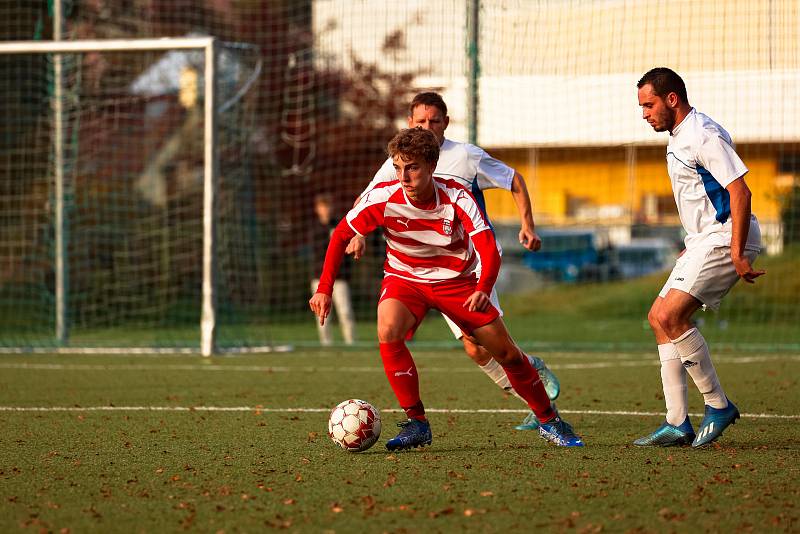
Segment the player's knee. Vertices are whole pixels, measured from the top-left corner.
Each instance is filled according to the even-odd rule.
[[[385,323],[379,323],[377,331],[379,342],[384,343],[398,341],[404,339],[405,334],[398,323],[390,322]]]
[[[502,365],[511,364],[523,358],[522,352],[512,343],[511,342],[505,343],[493,350],[492,355],[496,361]]]
[[[652,330],[656,331],[660,331],[662,329],[661,324],[659,318],[658,310],[652,307],[649,311],[647,316],[648,322]]]
[[[672,312],[669,310],[662,307],[655,312],[655,320],[658,326],[661,330],[669,335],[673,335],[673,332],[677,330],[681,322],[681,318],[677,314]]]

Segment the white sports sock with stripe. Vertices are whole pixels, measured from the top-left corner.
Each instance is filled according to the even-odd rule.
[[[726,408],[728,404],[727,398],[721,386],[716,372],[710,357],[708,346],[704,338],[697,328],[691,328],[676,339],[672,341],[680,357],[683,366],[691,377],[699,390],[703,395],[705,404],[718,409]]]
[[[684,422],[688,413],[688,405],[686,372],[683,366],[679,355],[673,343],[657,345],[661,366],[661,372],[662,384],[667,412],[665,421],[674,426],[678,426]]]

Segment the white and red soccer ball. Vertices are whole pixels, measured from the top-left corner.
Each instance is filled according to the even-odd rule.
[[[331,412],[328,424],[328,434],[335,443],[347,451],[360,452],[367,450],[378,440],[381,430],[381,421],[379,411],[368,402],[357,399],[349,399],[338,404]]]

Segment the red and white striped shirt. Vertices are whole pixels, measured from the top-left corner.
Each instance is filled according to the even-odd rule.
[[[478,258],[468,236],[490,229],[471,194],[456,181],[434,177],[435,201],[430,209],[420,209],[411,203],[399,181],[385,182],[370,190],[346,216],[347,222],[356,233],[364,236],[379,226],[383,226],[387,247],[384,268],[385,275],[392,275],[418,282],[435,282],[472,275],[477,265]]]
[[[330,289],[346,242],[355,234],[365,235],[379,227],[383,227],[387,245],[384,276],[396,276],[416,282],[433,283],[464,277],[474,277],[479,263],[476,246],[482,255],[497,255],[493,234],[471,193],[454,180],[433,177],[435,196],[428,209],[422,209],[412,204],[398,180],[378,184],[361,198],[358,204],[348,212],[332,238],[318,290],[327,293]],[[499,254],[492,266],[492,272],[480,272],[480,290],[490,292],[496,278],[499,261]]]

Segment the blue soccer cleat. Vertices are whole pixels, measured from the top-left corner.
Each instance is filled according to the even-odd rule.
[[[518,430],[534,430],[538,429],[539,425],[539,421],[534,412],[531,411],[525,418],[521,424],[514,427]]]
[[[545,388],[547,394],[550,400],[556,400],[560,393],[560,384],[558,379],[554,373],[550,370],[541,358],[534,356],[527,355],[532,366],[536,369]]]
[[[540,422],[539,422],[538,418],[532,410],[525,418],[521,424],[516,426],[515,429],[520,430],[537,430],[539,427]],[[553,409],[556,409],[555,404],[553,404]]]
[[[539,427],[539,434],[545,439],[559,446],[570,447],[583,447],[584,444],[581,438],[575,434],[573,428],[568,423],[564,421],[557,415],[555,418],[547,422],[540,422]]]
[[[632,444],[644,447],[649,446],[664,447],[690,445],[695,438],[695,433],[688,416],[687,416],[682,424],[678,426],[672,425],[664,421],[661,426],[649,435],[636,439]]]
[[[735,424],[736,419],[740,418],[740,413],[736,406],[728,399],[728,407],[721,409],[716,409],[706,404],[704,417],[697,431],[697,435],[692,444],[692,447],[700,447],[712,442],[720,437],[724,430],[732,424]]]
[[[406,421],[398,422],[397,425],[401,429],[397,436],[387,441],[386,448],[390,451],[409,449],[432,444],[432,435],[429,422],[415,419],[410,419]]]

